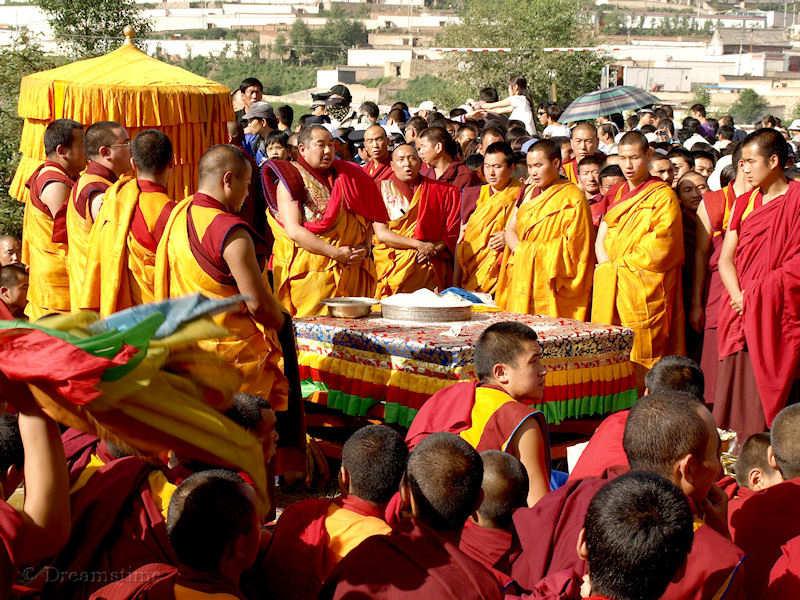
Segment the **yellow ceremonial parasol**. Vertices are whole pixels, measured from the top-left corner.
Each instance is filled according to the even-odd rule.
[[[133,29],[125,27],[126,41],[120,48],[100,57],[80,61],[24,77],[21,82],[18,106],[19,116],[25,119],[20,146],[22,157],[10,187],[10,195],[24,202],[29,197],[25,182],[44,159],[43,135],[48,124],[59,117],[73,119],[87,126],[95,122],[107,120],[116,121],[125,126],[132,137],[141,129],[156,128],[167,134],[172,141],[175,157],[174,169],[170,183],[169,196],[179,200],[192,193],[196,184],[197,165],[202,154],[211,145],[227,142],[226,122],[234,119],[230,98],[230,91],[226,86],[148,56],[132,44]]]

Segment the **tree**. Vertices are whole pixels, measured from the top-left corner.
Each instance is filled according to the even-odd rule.
[[[368,39],[367,31],[362,22],[346,18],[343,13],[336,11],[327,21],[323,28],[316,30],[311,30],[302,20],[296,20],[290,31],[290,44],[298,57],[300,64],[311,63],[317,65],[329,65],[346,60],[347,49],[366,43]]]
[[[78,57],[85,57],[103,54],[118,47],[122,39],[122,31],[126,25],[132,26],[139,37],[151,31],[152,27],[150,21],[144,17],[138,4],[133,0],[35,0],[48,16],[48,20],[56,37],[71,55]]]
[[[738,98],[731,107],[730,112],[737,122],[751,123],[763,116],[768,106],[767,102],[753,90],[748,88],[741,91]]]
[[[704,86],[700,85],[695,88],[693,97],[691,101],[691,105],[698,104],[702,104],[706,109],[710,105],[711,99],[709,90]]]
[[[502,52],[476,52],[460,57],[447,78],[470,86],[474,94],[480,87],[492,85],[501,90],[505,88],[511,75],[525,75],[533,101],[544,101],[548,99],[551,83],[555,81],[559,104],[565,105],[579,95],[597,89],[604,60],[597,52],[545,51],[546,48],[568,48],[580,46],[587,41],[589,33],[584,23],[581,5],[574,0],[530,0],[526,2],[515,0],[498,0],[492,3],[481,0],[465,0],[461,24],[446,27],[441,37],[441,44],[457,47],[509,48]]]

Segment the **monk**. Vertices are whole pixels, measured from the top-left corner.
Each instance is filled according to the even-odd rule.
[[[340,562],[320,594],[320,599],[367,598],[378,600],[394,598],[424,599],[433,598],[458,598],[464,600],[488,600],[503,597],[497,581],[490,571],[458,549],[458,539],[467,517],[479,507],[483,471],[480,456],[467,442],[451,434],[441,433],[429,436],[412,451],[400,490],[403,502],[412,516],[389,535],[372,537],[364,541]]]
[[[269,550],[261,564],[264,579],[262,591],[275,598],[296,599],[316,598],[324,582],[338,563],[363,541],[372,535],[387,535],[392,531],[383,518],[386,504],[398,488],[405,469],[408,452],[400,434],[385,426],[371,424],[356,431],[345,443],[342,452],[342,465],[338,476],[341,495],[335,499],[310,499],[291,504],[282,514],[273,535]]]
[[[462,162],[456,159],[459,150],[458,145],[452,138],[445,128],[436,126],[428,128],[421,132],[415,140],[415,144],[421,158],[425,163],[421,171],[422,175],[431,179],[452,185],[462,191],[465,187],[481,184],[479,178]]]
[[[689,503],[680,490],[663,477],[646,472],[635,472],[620,477],[604,486],[591,501],[578,540],[578,552],[587,563],[588,586],[591,598],[661,598],[673,579],[685,565],[693,543],[693,517]]]
[[[80,296],[83,289],[89,251],[90,232],[99,212],[104,192],[119,178],[130,170],[130,138],[124,127],[113,121],[96,122],[86,129],[84,137],[85,152],[88,160],[85,171],[81,174],[71,192],[66,211],[66,224],[69,247],[67,258],[71,308],[76,311],[80,305]]]
[[[668,600],[710,599],[715,598],[742,598],[744,553],[730,542],[727,525],[727,496],[713,484],[722,472],[719,460],[720,442],[711,414],[700,402],[688,395],[674,392],[647,395],[632,408],[625,428],[624,448],[632,469],[656,474],[674,483],[688,498],[694,514],[694,540],[684,569],[669,585],[662,598]],[[543,577],[569,569],[580,578],[585,572],[585,565],[574,553],[590,501],[607,482],[608,478],[589,478],[569,483],[548,495],[532,508],[518,510],[514,515],[514,522],[522,547],[522,553],[513,566],[512,575],[517,583],[526,589],[532,589]]]
[[[505,234],[506,245],[498,285],[497,303],[503,310],[520,313],[537,314],[581,320],[586,320],[590,302],[594,264],[592,245],[593,230],[591,213],[583,192],[575,185],[559,178],[559,150],[551,140],[543,140],[533,145],[528,151],[526,160],[531,183],[526,189],[518,206],[512,213],[506,225]]]
[[[99,311],[102,316],[134,306],[155,301],[154,276],[156,250],[175,202],[167,196],[167,186],[173,160],[172,144],[168,136],[159,130],[149,129],[138,133],[131,144],[131,163],[135,172],[134,176],[124,176],[107,190],[104,196],[103,207],[91,235],[91,247],[86,264],[87,274],[79,302],[79,307]]]
[[[565,178],[570,182],[576,185],[579,184],[578,166],[581,161],[588,156],[592,156],[598,153],[598,135],[596,127],[591,122],[581,122],[572,129],[569,142],[571,147],[572,159],[563,163],[563,173]]]
[[[392,152],[391,176],[380,183],[382,196],[390,219],[388,223],[374,222],[375,239],[373,250],[377,279],[375,298],[382,298],[398,293],[409,293],[420,289],[443,290],[451,285],[453,258],[460,227],[460,200],[458,191],[455,187],[420,176],[421,162],[414,147],[403,143]]]
[[[593,227],[598,227],[606,208],[606,200],[601,190],[601,174],[605,160],[598,155],[591,155],[582,159],[578,165],[578,185],[583,192],[590,209]]]
[[[281,353],[276,331],[284,324],[284,316],[278,303],[262,279],[263,252],[262,241],[238,215],[249,189],[251,165],[242,151],[232,146],[218,145],[208,149],[200,160],[197,192],[177,205],[170,215],[157,250],[155,269],[155,295],[157,299],[180,297],[198,291],[211,298],[225,298],[241,294],[246,297],[242,308],[215,316],[215,321],[231,334],[228,338],[199,342],[202,348],[219,354],[221,358],[238,368],[243,376],[242,391],[268,398],[275,411],[287,410],[288,384],[280,366]]]
[[[279,301],[292,316],[302,317],[323,313],[322,299],[338,296],[373,296],[375,289],[375,267],[369,252],[374,222],[388,223],[388,215],[378,188],[365,172],[355,165],[334,158],[333,140],[327,129],[318,125],[304,127],[298,136],[298,156],[296,162],[270,161],[261,169],[269,211],[268,219],[275,241],[273,252],[274,291]]]
[[[520,551],[512,520],[513,510],[527,506],[527,497],[529,487],[527,473],[519,460],[507,453],[496,450],[488,450],[481,453],[484,471],[482,485],[483,497],[480,507],[466,522],[460,539],[459,548],[466,554],[483,565],[495,574],[501,587],[507,591],[512,582],[510,575],[512,565]]]
[[[65,313],[70,311],[70,297],[66,257],[67,251],[66,209],[70,193],[86,163],[82,126],[77,122],[67,119],[57,119],[47,126],[44,136],[46,161],[36,169],[26,183],[30,193],[30,200],[26,205],[23,222],[22,262],[28,265],[31,275],[26,314],[33,321],[52,313]]]
[[[389,150],[389,141],[385,129],[380,125],[373,125],[364,130],[364,147],[369,157],[369,159],[363,167],[367,174],[378,184],[392,175],[393,171],[391,164],[391,158]]]
[[[666,155],[654,154],[649,164],[649,170],[650,176],[659,179],[667,184],[671,186],[675,177],[674,167],[671,161]]]
[[[541,363],[541,348],[534,330],[519,322],[498,322],[487,327],[477,341],[474,351],[474,365],[478,382],[462,382],[439,391],[424,403],[415,417],[407,433],[406,442],[411,449],[430,434],[442,431],[457,434],[478,450],[503,450],[518,458],[525,468],[529,478],[528,505],[532,506],[549,491],[549,449],[546,424],[543,414],[530,406],[542,400],[545,370]]]
[[[18,263],[0,266],[0,320],[25,319],[24,311],[27,303],[26,299],[29,285],[29,277],[28,272],[22,264]]]
[[[776,600],[791,600],[800,596],[800,536],[794,538],[781,547],[781,557],[776,561],[770,573],[766,597]]]
[[[717,372],[719,366],[717,332],[719,307],[724,289],[720,277],[718,266],[725,232],[729,224],[736,198],[752,190],[746,178],[744,170],[740,168],[741,156],[741,145],[737,145],[732,156],[732,165],[736,177],[726,186],[717,191],[707,190],[697,210],[698,227],[695,235],[696,239],[695,265],[691,307],[687,317],[692,327],[703,332],[703,344],[700,364],[704,372],[706,381],[705,402],[710,405],[714,402],[716,386]]]
[[[771,441],[769,432],[761,432],[750,436],[742,446],[735,465],[735,478],[738,485],[737,497],[743,499],[755,492],[763,490],[783,482],[783,477],[779,469],[769,461]],[[729,503],[729,517],[732,513],[735,503]]]
[[[465,224],[456,250],[455,285],[470,291],[491,294],[495,294],[505,242],[505,227],[522,188],[518,181],[513,178],[513,151],[507,143],[501,142],[489,146],[484,157],[483,169],[487,183],[481,187],[474,207],[464,219],[466,199],[462,200],[462,220]]]
[[[599,228],[595,245],[597,264],[595,271],[592,304],[592,321],[629,327],[635,332],[631,359],[637,366],[637,377],[641,382],[644,372],[663,356],[683,353],[684,345],[683,335],[684,319],[681,294],[681,267],[684,258],[681,220],[678,200],[669,185],[649,175],[648,166],[652,152],[645,137],[639,132],[632,131],[625,134],[619,142],[620,165],[627,183],[619,187],[610,202],[610,206]]]
[[[4,500],[5,496],[14,490],[5,490],[0,503],[0,595],[7,598],[17,568],[36,564],[58,552],[69,537],[70,512],[68,490],[68,478],[63,450],[57,425],[46,416],[38,406],[25,386],[10,382],[0,373],[0,394],[6,402],[12,402],[19,414],[18,421],[19,435],[24,451],[24,467],[25,494],[23,510],[17,511]]]
[[[748,554],[746,577],[746,588],[749,597],[760,597],[767,588],[770,569],[781,553],[781,546],[800,534],[800,519],[795,508],[800,500],[800,405],[792,405],[785,408],[775,417],[770,434],[770,446],[767,451],[769,465],[778,471],[782,482],[732,500],[729,505],[729,523],[733,542]]]
[[[12,264],[20,262],[21,258],[21,241],[12,235],[7,234],[3,235],[0,235],[0,266],[4,266],[8,264]]]
[[[742,143],[742,170],[754,189],[751,193],[738,199],[722,247],[719,264],[720,277],[725,288],[718,314],[718,345],[720,362],[714,406],[715,419],[722,427],[736,431],[742,437],[766,429],[783,406],[800,398],[800,386],[797,382],[800,353],[797,307],[800,303],[800,183],[786,180],[783,170],[790,148],[781,134],[772,128],[753,131]]]
[[[243,572],[255,562],[260,542],[260,518],[255,503],[255,491],[236,474],[222,470],[211,470],[197,473],[189,477],[177,488],[170,501],[167,519],[167,530],[170,542],[179,563],[177,567],[161,563],[152,563],[138,569],[123,579],[106,585],[90,597],[94,600],[148,599],[165,598],[175,599],[212,597],[218,600],[237,600],[243,597],[240,590],[240,580]]]
[[[590,477],[600,477],[609,470],[628,470],[629,464],[623,446],[623,436],[630,410],[622,410],[610,415],[603,420],[595,431],[569,475],[569,482]],[[646,375],[644,395],[675,392],[686,393],[699,400],[703,399],[704,381],[703,373],[695,361],[689,358],[680,356],[669,356],[661,358]]]

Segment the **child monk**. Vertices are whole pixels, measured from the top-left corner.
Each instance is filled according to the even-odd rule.
[[[260,569],[263,576],[263,588],[271,597],[289,600],[294,599],[316,598],[323,583],[337,564],[365,539],[373,535],[387,535],[392,531],[383,518],[386,503],[397,490],[406,466],[407,451],[401,435],[392,429],[381,425],[370,425],[357,430],[346,442],[342,451],[342,464],[339,474],[339,486],[342,495],[335,499],[309,499],[290,505],[280,517],[268,551]]]
[[[739,487],[737,497],[743,499],[755,492],[763,490],[782,482],[783,478],[779,470],[771,465],[769,459],[770,435],[767,431],[751,435],[743,445],[735,465],[736,481]],[[729,505],[729,514],[731,513],[735,505],[733,501]]]
[[[531,506],[549,491],[549,449],[545,416],[530,406],[542,399],[545,370],[541,363],[541,349],[534,330],[519,322],[500,322],[490,326],[480,335],[474,350],[475,369],[478,381],[457,383],[434,394],[421,408],[413,421],[406,437],[406,442],[411,449],[430,434],[443,431],[457,434],[479,451],[490,450],[503,450],[518,458],[525,467],[529,480],[528,505]]]

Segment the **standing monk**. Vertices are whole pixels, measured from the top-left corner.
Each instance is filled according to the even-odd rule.
[[[378,184],[382,181],[391,177],[392,173],[391,159],[389,149],[389,142],[385,129],[380,125],[372,125],[365,130],[363,143],[369,158],[368,162],[363,167],[366,173]]]
[[[415,143],[420,156],[425,163],[421,171],[424,176],[444,183],[448,183],[462,190],[466,187],[480,183],[478,179],[464,163],[455,158],[459,148],[445,128],[436,126],[427,128],[416,138]]]
[[[503,141],[489,146],[486,151],[483,168],[487,184],[481,187],[477,202],[467,219],[463,219],[466,197],[462,202],[462,218],[466,223],[456,252],[455,285],[470,291],[495,294],[505,243],[505,226],[514,208],[522,186],[513,177],[513,152],[510,146]]]
[[[610,206],[599,228],[595,248],[598,263],[595,269],[592,320],[601,323],[620,324],[634,330],[634,339],[631,360],[641,366],[640,378],[661,356],[684,353],[684,318],[681,294],[681,267],[684,257],[681,215],[678,200],[669,185],[649,174],[648,169],[651,153],[646,137],[638,132],[627,132],[619,142],[620,166],[626,179],[610,200]]]
[[[774,417],[786,404],[798,399],[800,391],[797,381],[800,358],[800,205],[800,183],[787,180],[783,171],[789,152],[788,144],[778,131],[764,128],[751,133],[742,144],[742,169],[753,191],[738,198],[723,244],[719,262],[719,272],[727,293],[723,293],[718,316],[718,346],[720,360],[713,414],[720,426],[736,431],[743,439],[770,426]]]
[[[570,137],[570,144],[572,151],[573,159],[563,164],[563,172],[565,177],[572,183],[577,185],[579,181],[578,165],[586,157],[595,155],[598,151],[598,147],[599,141],[596,127],[592,124],[588,122],[581,122],[573,128]]]
[[[103,200],[103,208],[92,231],[91,246],[86,266],[85,284],[80,295],[79,307],[98,311],[105,316],[117,311],[154,300],[154,274],[156,249],[175,203],[167,196],[167,185],[173,159],[171,140],[161,131],[150,129],[139,133],[132,142],[132,161],[135,172],[135,177],[123,177],[108,189]]]
[[[30,283],[26,313],[32,321],[51,313],[65,313],[70,311],[70,296],[66,257],[67,247],[66,210],[70,192],[86,162],[82,125],[70,119],[58,119],[48,125],[44,135],[44,143],[47,160],[35,170],[26,184],[30,192],[30,200],[26,206],[23,222],[23,232],[22,261],[30,267]]]
[[[519,207],[512,213],[505,230],[506,245],[498,287],[498,305],[504,310],[520,313],[538,314],[582,320],[586,319],[591,296],[593,268],[592,243],[593,228],[591,213],[583,192],[575,185],[559,177],[560,149],[552,140],[543,140],[533,145],[528,151],[526,160],[531,183],[525,191]]]
[[[197,292],[211,298],[224,298],[241,294],[247,297],[241,310],[216,315],[215,321],[230,332],[230,338],[200,342],[202,348],[216,353],[239,369],[244,378],[241,391],[267,398],[274,410],[287,410],[288,385],[279,364],[282,357],[276,331],[284,324],[284,318],[280,306],[263,282],[262,276],[264,253],[262,240],[238,214],[247,196],[251,179],[251,164],[242,150],[229,145],[216,145],[209,149],[200,160],[197,192],[177,205],[170,216],[157,249],[155,271],[155,294],[157,299],[174,298]]]
[[[86,169],[72,189],[66,212],[66,223],[69,246],[67,259],[70,293],[70,304],[73,311],[80,309],[80,296],[83,289],[89,251],[90,233],[103,201],[103,193],[122,175],[130,171],[130,140],[127,131],[118,123],[109,121],[95,123],[86,129],[84,140],[85,151],[88,159]]]
[[[390,221],[386,223],[373,222],[376,240],[373,251],[377,276],[376,299],[399,293],[413,292],[423,288],[443,290],[451,285],[453,257],[460,226],[460,200],[458,191],[455,187],[419,176],[421,162],[414,147],[409,144],[402,144],[393,151],[391,164],[392,176],[381,182],[381,191]]]
[[[369,250],[373,222],[388,222],[388,215],[378,188],[365,172],[354,164],[335,159],[332,136],[324,126],[312,125],[303,129],[298,136],[298,156],[296,162],[270,161],[263,167],[262,174],[269,210],[268,220],[275,238],[273,253],[274,290],[280,302],[294,316],[306,316],[321,313],[320,300],[335,296],[373,296],[375,289],[375,269]]]

